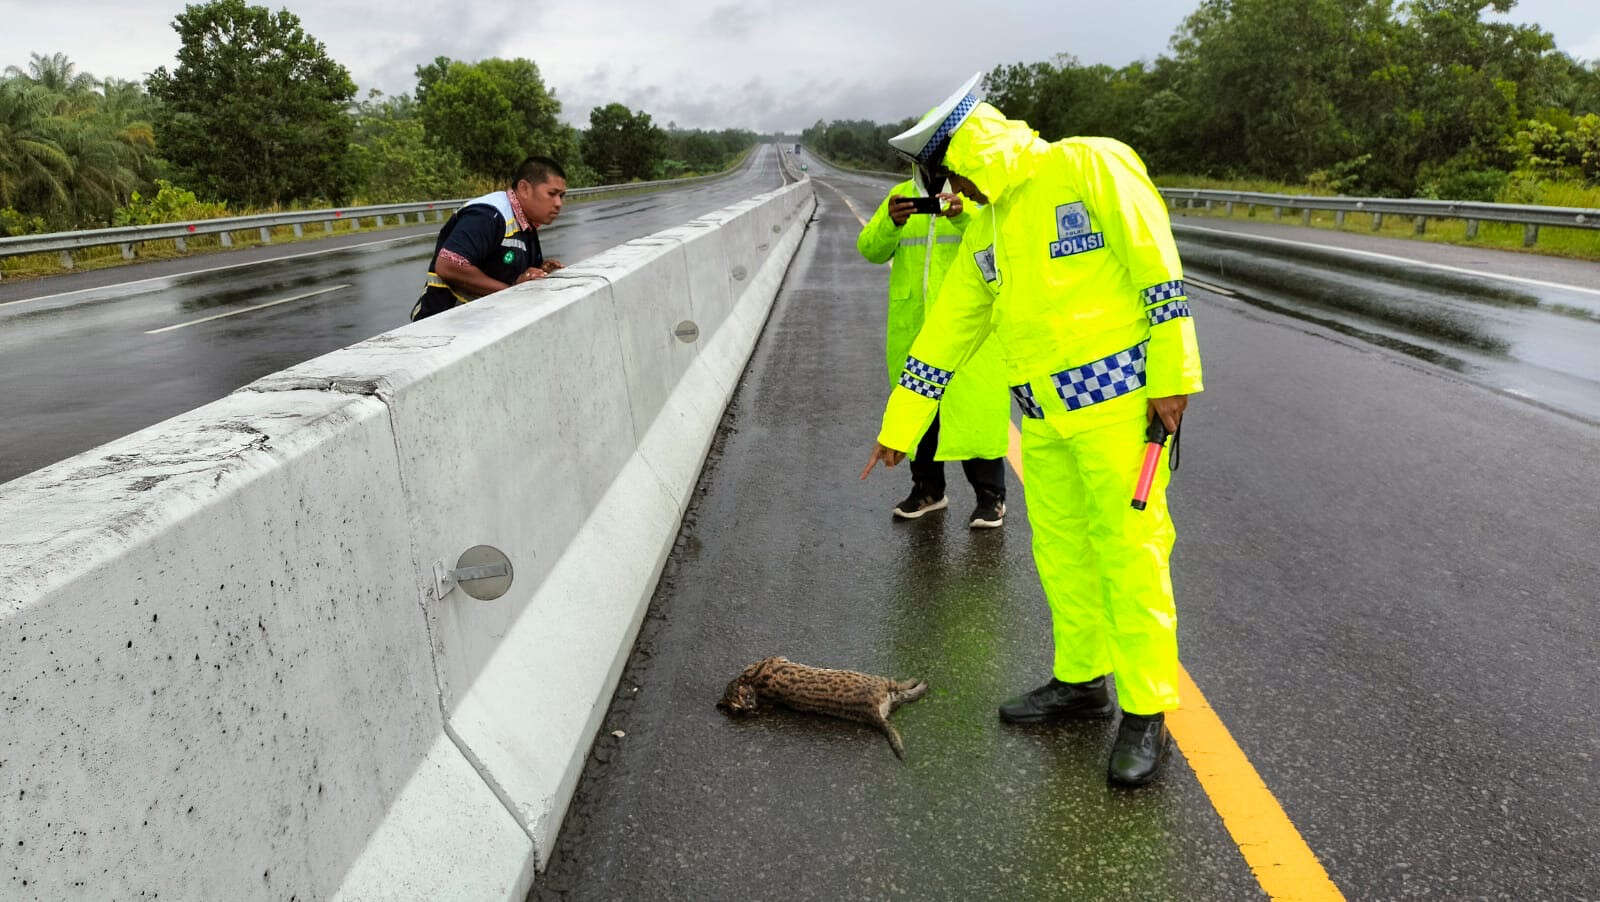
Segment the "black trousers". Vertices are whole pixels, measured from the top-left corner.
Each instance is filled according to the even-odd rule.
[[[943,495],[946,484],[943,462],[934,460],[938,440],[940,421],[937,414],[918,446],[915,459],[909,463],[914,484],[922,486],[935,495]],[[962,469],[980,501],[988,498],[1003,501],[1005,496],[1004,458],[989,459],[970,459],[961,461]]]
[[[412,311],[411,321],[417,321],[453,308],[460,303],[448,289],[430,285],[419,298]]]

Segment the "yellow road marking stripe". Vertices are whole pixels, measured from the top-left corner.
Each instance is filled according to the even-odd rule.
[[[1167,714],[1168,728],[1261,887],[1272,899],[1287,902],[1330,902],[1344,897],[1187,672],[1180,664],[1179,671],[1181,706]],[[1015,424],[1009,424],[1009,460],[1020,483],[1024,482],[1020,450],[1020,433]]]
[[[1261,887],[1272,899],[1281,902],[1342,902],[1344,897],[1188,673],[1180,664],[1179,670],[1181,706],[1167,715],[1168,728]],[[1020,482],[1024,482],[1019,429],[1010,423],[1007,458]],[[864,228],[865,220],[839,188],[818,181],[837,193]]]
[[[843,191],[832,185],[825,182],[818,182],[814,177],[812,181],[823,185],[836,193],[844,203],[851,213],[864,228],[867,224],[867,219],[863,217],[849,197],[845,195]]]

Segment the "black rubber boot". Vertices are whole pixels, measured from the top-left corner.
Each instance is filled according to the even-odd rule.
[[[1000,719],[1010,723],[1036,723],[1059,720],[1096,718],[1109,716],[1113,711],[1105,676],[1083,683],[1067,683],[1053,678],[1047,683],[1026,694],[1009,700],[999,707]]]
[[[1141,786],[1159,777],[1170,747],[1170,738],[1162,713],[1144,716],[1124,713],[1109,760],[1108,779],[1111,784],[1126,786]]]

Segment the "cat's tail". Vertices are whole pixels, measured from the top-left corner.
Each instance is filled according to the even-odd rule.
[[[897,729],[885,719],[878,722],[897,758],[903,762],[905,758],[905,750],[903,741]]]

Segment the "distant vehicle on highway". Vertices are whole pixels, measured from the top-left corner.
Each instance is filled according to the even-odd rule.
[[[797,143],[794,146],[793,153],[797,154],[801,152],[801,145]]]

